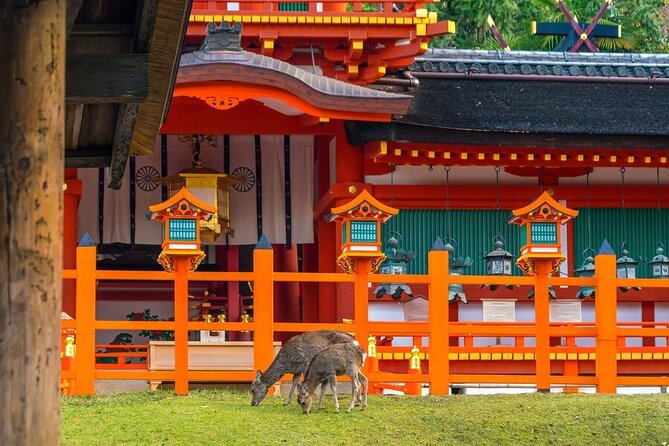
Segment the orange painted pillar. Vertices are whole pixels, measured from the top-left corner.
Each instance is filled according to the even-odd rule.
[[[449,324],[448,289],[449,276],[448,257],[448,251],[442,250],[433,250],[428,253],[428,273],[430,281],[428,285],[428,311],[430,330],[429,349],[430,361],[429,359],[430,395],[449,395]]]
[[[354,287],[354,318],[355,336],[361,346],[367,345],[369,334],[369,289],[368,285],[369,281],[369,275],[372,265],[371,260],[363,258],[356,259]]]
[[[254,288],[254,366],[255,370],[265,370],[271,363],[273,359],[274,323],[274,280],[273,259],[274,255],[271,247],[266,249],[256,246],[253,256]]]
[[[617,307],[616,258],[614,254],[600,255],[595,256],[596,297],[595,302],[595,321],[597,329],[596,346],[596,358],[595,369],[597,380],[597,392],[615,394],[617,390]]]
[[[548,281],[549,274],[551,270],[550,261],[539,259],[536,262],[535,291],[535,328],[536,332],[535,343],[535,367],[537,392],[550,392],[550,386],[551,382],[550,373],[550,338],[548,333],[549,327],[549,304]]]
[[[76,169],[65,169],[65,188],[63,200],[63,269],[76,269],[77,234],[77,213],[82,191],[82,182],[77,177]],[[63,283],[63,295],[62,310],[73,318],[76,318],[76,281],[72,279],[65,279]]]
[[[77,350],[75,358],[76,395],[93,395],[95,391],[95,335],[96,307],[96,247],[92,246],[79,246],[76,251],[77,274],[76,287],[76,306],[77,310],[76,325],[76,340]]]
[[[189,393],[188,376],[188,272],[190,268],[190,256],[177,256],[175,264],[174,291],[174,321],[175,325],[174,340],[175,382],[174,389],[176,395],[186,395]]]

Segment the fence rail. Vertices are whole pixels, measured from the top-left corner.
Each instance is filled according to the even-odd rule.
[[[64,388],[70,394],[93,394],[95,380],[126,379],[156,381],[174,381],[176,393],[187,393],[189,381],[251,382],[255,370],[267,368],[274,358],[273,341],[275,332],[298,332],[329,328],[353,332],[362,346],[367,346],[369,336],[411,337],[423,362],[419,370],[409,370],[410,347],[377,346],[377,357],[371,358],[366,368],[373,389],[378,391],[405,383],[403,388],[409,393],[420,391],[415,383],[428,383],[431,394],[448,394],[451,386],[463,384],[532,385],[544,392],[554,386],[595,386],[598,392],[615,393],[618,385],[667,386],[669,378],[669,321],[645,322],[620,322],[616,320],[617,286],[636,286],[669,288],[669,280],[645,279],[616,279],[615,255],[597,256],[595,278],[452,276],[448,274],[448,252],[435,251],[428,253],[428,273],[423,275],[394,275],[392,280],[413,284],[426,284],[428,291],[428,316],[425,322],[390,322],[369,320],[369,283],[387,282],[388,275],[370,274],[363,260],[354,274],[273,272],[273,251],[258,249],[254,251],[254,272],[178,272],[102,271],[96,269],[95,247],[79,247],[77,253],[77,269],[64,271],[63,278],[77,281],[76,320],[62,320],[63,331],[76,330],[76,356],[63,367]],[[450,282],[466,284],[532,285],[535,289],[535,322],[502,323],[449,321],[448,286]],[[354,291],[354,317],[349,323],[274,322],[274,286],[275,282],[311,282],[352,283]],[[174,281],[175,321],[135,321],[97,320],[95,316],[97,280]],[[188,281],[253,282],[254,290],[254,322],[194,322],[187,319]],[[199,330],[217,330],[229,332],[253,332],[253,368],[248,370],[189,370],[187,332]],[[96,330],[166,330],[175,332],[175,370],[147,370],[145,364],[125,364],[127,359],[148,358],[147,346],[95,345]],[[548,285],[589,286],[596,288],[595,321],[580,323],[553,323],[548,318]],[[626,346],[629,338],[663,339],[667,346]],[[511,344],[475,345],[477,338],[511,338]],[[140,351],[101,353],[114,348],[145,349]],[[578,346],[576,338],[591,339],[593,346]],[[115,358],[116,364],[99,364],[100,358]]]

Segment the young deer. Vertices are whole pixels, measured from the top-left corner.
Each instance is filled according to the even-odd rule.
[[[354,337],[346,332],[335,330],[319,330],[296,335],[285,343],[270,366],[264,373],[257,371],[256,378],[251,387],[252,397],[251,405],[256,406],[265,398],[269,388],[285,374],[294,374],[286,405],[291,402],[293,393],[299,382],[300,375],[305,374],[314,356],[320,351],[334,344],[344,343],[354,345],[358,344]]]
[[[333,345],[317,353],[313,359],[308,369],[303,382],[299,387],[298,394],[298,402],[301,406],[305,414],[310,412],[314,393],[317,386],[322,385],[317,410],[320,411],[326,384],[329,383],[334,397],[335,407],[335,413],[339,413],[339,407],[336,376],[348,375],[352,386],[351,401],[347,409],[349,413],[358,399],[359,388],[362,384],[362,394],[361,411],[367,406],[367,392],[368,380],[360,370],[364,363],[366,356],[364,350],[357,345],[348,343]]]

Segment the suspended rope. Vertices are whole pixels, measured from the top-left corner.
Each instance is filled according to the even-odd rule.
[[[623,221],[622,226],[622,231],[623,231],[621,239],[622,239],[623,246],[623,250],[626,244],[626,238],[625,236],[627,228],[626,212],[625,201],[625,168],[621,166],[620,170],[621,176],[621,191],[622,217]]]
[[[591,225],[591,217],[590,194],[590,184],[589,180],[590,172],[586,172],[586,197],[587,219],[586,221],[587,225],[587,248],[590,249],[592,248]]]
[[[444,168],[446,175],[446,201],[447,223],[447,237],[451,239],[451,232],[452,224],[450,208],[450,193],[449,186],[450,182],[449,177],[451,166],[445,166]]]
[[[500,211],[500,201],[499,178],[500,166],[495,166],[496,182],[496,194],[495,217],[495,224],[497,232],[497,236],[501,236],[501,229],[500,231],[501,226]]]

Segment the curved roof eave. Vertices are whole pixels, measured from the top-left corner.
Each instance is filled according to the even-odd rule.
[[[348,83],[313,73],[273,58],[244,51],[215,51],[209,52],[197,51],[182,55],[176,85],[226,81],[233,82],[240,82],[283,90],[315,107],[340,112],[350,112],[354,110],[358,112],[389,115],[407,113],[413,96],[381,91]]]

